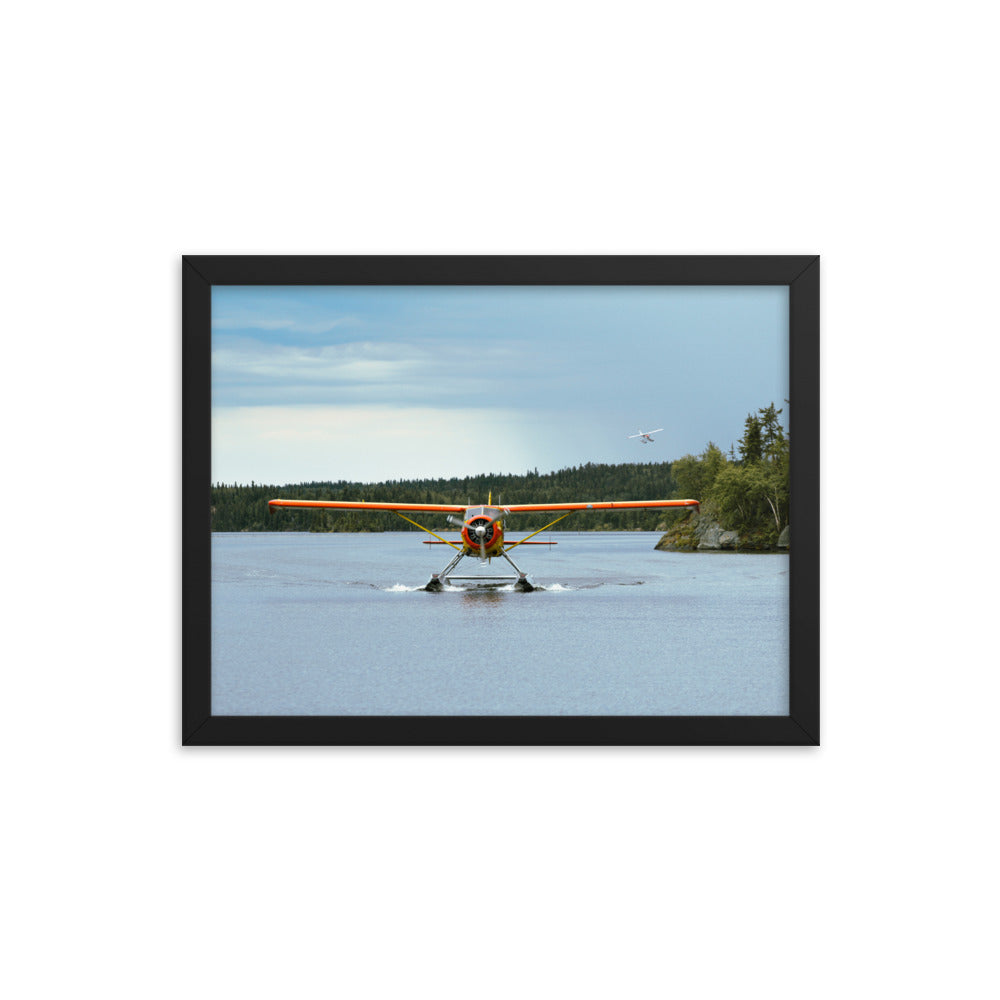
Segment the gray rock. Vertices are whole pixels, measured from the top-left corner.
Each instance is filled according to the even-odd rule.
[[[739,540],[738,532],[724,530],[717,522],[708,521],[702,534],[697,549],[707,551],[733,550],[737,548]]]
[[[739,541],[739,534],[735,531],[722,531],[719,536],[719,547],[724,550],[733,550],[737,548]]]
[[[720,542],[722,531],[721,527],[718,523],[714,522],[703,521],[699,528],[700,541],[697,547],[700,550],[717,550],[721,547]]]

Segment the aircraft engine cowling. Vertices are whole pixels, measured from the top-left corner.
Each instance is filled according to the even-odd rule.
[[[489,555],[496,554],[502,543],[503,531],[501,525],[485,516],[476,516],[463,523],[462,530],[462,537],[467,549],[476,554],[480,554],[482,548]]]

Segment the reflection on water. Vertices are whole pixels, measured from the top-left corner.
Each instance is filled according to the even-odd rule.
[[[514,594],[513,587],[502,592],[497,588],[476,587],[463,590],[461,597],[467,606],[480,607],[490,604],[498,604],[507,598],[508,594]]]

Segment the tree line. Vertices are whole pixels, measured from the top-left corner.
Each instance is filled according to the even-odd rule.
[[[726,529],[739,531],[753,547],[771,547],[789,520],[789,438],[779,420],[782,411],[772,404],[747,416],[738,454],[734,443],[726,455],[711,441],[699,456],[687,455],[672,462],[604,464],[590,463],[546,473],[533,469],[521,474],[484,473],[477,476],[361,483],[342,480],[282,485],[217,483],[211,486],[211,526],[213,531],[344,531],[348,532],[420,530],[391,512],[366,512],[287,508],[272,512],[267,501],[275,498],[441,504],[482,504],[492,492],[493,504],[692,498],[701,501],[702,514],[716,518]],[[552,530],[662,530],[687,511],[585,511],[560,521]],[[514,530],[536,530],[552,520],[553,514],[523,514],[507,525]],[[444,516],[425,514],[423,523],[436,532],[444,528]]]
[[[349,532],[419,530],[391,512],[368,512],[285,508],[271,513],[266,501],[279,498],[317,500],[428,503],[433,504],[485,504],[492,493],[493,504],[554,503],[595,500],[652,499],[669,498],[676,493],[669,462],[660,463],[588,464],[546,473],[533,469],[521,474],[492,473],[447,479],[392,480],[376,484],[344,481],[312,482],[281,486],[257,484],[216,484],[211,487],[212,525],[213,531],[345,531]],[[596,511],[577,514],[560,523],[554,530],[656,530],[663,519],[662,511]],[[515,530],[536,530],[551,521],[556,514],[523,514],[507,525]],[[436,532],[445,528],[444,516],[431,513],[410,515]]]

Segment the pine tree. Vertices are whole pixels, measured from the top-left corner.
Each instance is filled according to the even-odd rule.
[[[739,442],[743,462],[759,462],[763,456],[763,446],[761,421],[751,413],[746,416],[744,435]]]

